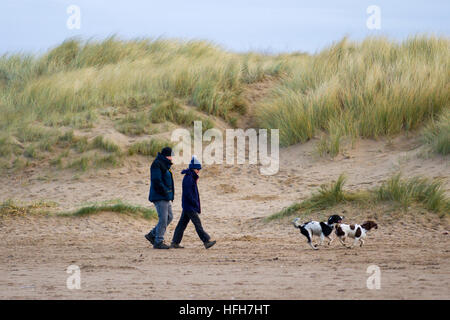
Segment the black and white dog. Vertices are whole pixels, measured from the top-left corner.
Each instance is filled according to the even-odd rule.
[[[301,225],[300,222],[300,217],[293,220],[294,227],[299,228],[301,233],[306,237],[309,245],[315,250],[319,249],[312,244],[312,239],[313,235],[320,237],[320,245],[322,245],[325,237],[329,240],[329,245],[332,240],[329,236],[332,232],[336,223],[341,223],[344,218],[338,215],[331,215],[326,223],[324,222],[310,221]]]

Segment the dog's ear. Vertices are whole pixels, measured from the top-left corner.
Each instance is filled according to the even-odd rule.
[[[342,217],[338,215],[335,214],[335,215],[330,216],[328,220],[328,224],[331,224],[338,223],[341,219],[342,221]]]
[[[369,220],[360,225],[365,229],[368,230],[371,230],[373,228],[377,229],[378,227],[376,223],[373,221]]]

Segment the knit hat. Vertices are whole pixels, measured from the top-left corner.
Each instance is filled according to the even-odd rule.
[[[162,155],[167,157],[172,156],[172,149],[170,147],[166,147],[162,149],[161,152]]]
[[[198,170],[202,169],[201,163],[200,162],[195,155],[193,155],[191,161],[189,165],[189,169],[198,169]]]

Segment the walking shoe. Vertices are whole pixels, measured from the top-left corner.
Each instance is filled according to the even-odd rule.
[[[182,249],[185,247],[178,245],[180,244],[172,242],[170,248],[178,249]]]
[[[145,237],[153,246],[155,242],[155,236],[150,233],[149,233],[145,235]]]
[[[216,241],[206,241],[208,242],[204,242],[204,245],[207,250],[209,248],[216,244]]]
[[[162,243],[154,244],[153,248],[156,249],[170,249],[170,247],[166,244],[164,242],[160,242]]]

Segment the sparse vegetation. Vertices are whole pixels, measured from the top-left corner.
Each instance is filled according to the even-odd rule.
[[[364,201],[369,200],[370,196],[369,193],[365,192],[358,193],[354,192],[344,191],[343,187],[346,179],[342,173],[336,181],[331,183],[322,185],[318,191],[314,193],[307,199],[299,203],[295,203],[279,212],[268,217],[268,221],[292,215],[300,211],[308,213],[309,212],[324,210],[332,207],[339,203],[354,201]]]
[[[33,145],[28,145],[25,150],[23,155],[28,158],[33,159],[38,159],[39,155],[37,150],[35,146]]]
[[[92,143],[93,147],[99,149],[103,150],[107,152],[120,154],[121,152],[120,148],[118,145],[111,141],[101,136],[97,136],[93,141]]]
[[[442,187],[442,182],[438,180],[431,180],[419,177],[415,177],[408,179],[402,179],[399,173],[394,176],[377,188],[373,189],[358,191],[347,191],[343,189],[345,181],[345,176],[341,174],[336,181],[326,185],[322,185],[318,192],[314,193],[308,198],[299,203],[295,203],[277,213],[273,214],[266,218],[267,221],[278,219],[291,216],[295,214],[307,214],[328,209],[333,207],[341,203],[351,202],[355,202],[366,205],[371,204],[375,204],[381,201],[392,201],[401,205],[405,211],[413,203],[421,204],[428,210],[444,215],[450,213],[450,199],[447,198]]]
[[[108,154],[110,155],[102,156],[97,156],[95,157],[93,162],[94,164],[94,168],[103,168],[118,167],[122,165],[122,158],[121,154]]]
[[[437,121],[433,121],[427,125],[423,132],[422,137],[424,143],[428,145],[432,151],[438,154],[446,155],[450,154],[450,109],[447,109],[446,112],[441,115]]]
[[[26,160],[20,157],[16,157],[18,158],[15,158],[12,164],[12,168],[16,170],[20,170],[28,166],[29,164],[29,160]]]
[[[115,126],[118,131],[126,135],[132,136],[136,136],[144,134],[155,134],[160,133],[158,129],[152,122],[150,116],[148,112],[136,112],[138,113],[130,114],[116,122],[116,126]]]
[[[75,138],[73,130],[69,130],[62,134],[58,137],[58,142],[63,143],[69,143],[69,144],[76,140],[75,139]]]
[[[128,154],[130,155],[141,154],[139,155],[150,156],[155,157],[158,153],[163,148],[167,146],[171,146],[173,145],[169,142],[162,140],[156,139],[152,139],[150,140],[146,140],[134,143],[128,150]]]
[[[74,149],[79,153],[83,153],[88,150],[89,147],[88,138],[84,136],[80,137],[77,137],[72,140]]]
[[[81,171],[86,171],[88,168],[91,161],[91,159],[90,158],[86,156],[83,156],[71,162],[68,166],[69,168]]]
[[[74,169],[74,170],[84,172],[91,168],[106,168],[117,167],[121,165],[123,160],[123,155],[115,153],[106,155],[100,154],[96,152],[84,155],[83,155],[68,163],[67,168]]]
[[[15,144],[11,136],[7,135],[0,137],[0,157],[4,157],[7,158],[14,154],[17,154],[20,148]]]
[[[106,202],[99,204],[84,206],[72,212],[61,213],[58,215],[67,216],[81,216],[90,215],[102,212],[112,212],[121,213],[144,218],[147,219],[151,219],[156,217],[156,213],[154,209],[137,206],[125,203],[119,200],[114,201]]]
[[[30,214],[48,214],[50,209],[54,208],[58,205],[56,203],[48,201],[36,201],[29,204],[21,204],[11,199],[6,200],[0,203],[0,216],[22,216]]]
[[[450,200],[445,195],[442,185],[442,181],[438,180],[432,181],[428,179],[419,177],[415,177],[407,179],[402,179],[399,173],[381,185],[376,191],[379,200],[385,200],[399,202],[405,210],[414,202],[422,203],[428,210],[436,212],[450,212]]]
[[[156,217],[156,213],[154,209],[125,203],[120,200],[105,201],[105,202],[84,206],[76,210],[69,212],[61,212],[57,210],[58,204],[51,201],[37,201],[27,204],[17,202],[11,199],[10,199],[0,203],[0,217],[11,216],[23,216],[32,214],[49,215],[65,217],[76,217],[94,214],[102,212],[113,212],[126,214],[137,217],[141,217],[145,219],[151,219]]]

